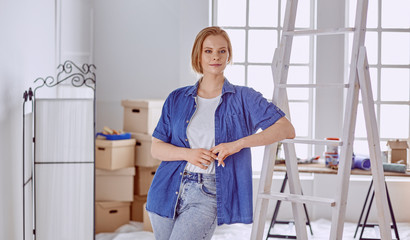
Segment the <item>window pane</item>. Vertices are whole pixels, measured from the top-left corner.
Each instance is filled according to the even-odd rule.
[[[298,158],[303,159],[307,159],[312,157],[313,156],[309,156],[308,153],[309,151],[308,150],[309,146],[305,144],[295,144],[296,154]]]
[[[378,100],[377,93],[378,95],[377,91],[378,87],[377,81],[378,83],[377,76],[377,69],[375,68],[370,68],[369,73],[370,71],[370,75],[372,91],[373,98],[376,102],[377,98]],[[363,100],[362,99],[361,93],[360,91],[359,97],[359,101]]]
[[[290,63],[308,63],[309,61],[309,47],[310,39],[307,35],[306,37],[301,37],[293,38],[293,41],[291,54]]]
[[[355,132],[355,137],[365,137],[367,136],[367,132],[365,122],[363,109],[363,105],[361,104],[358,105],[357,116]]]
[[[289,100],[306,100],[306,102],[309,98],[309,89],[305,88],[288,88],[287,91]]]
[[[368,9],[367,24],[367,28],[377,28],[378,24],[378,1],[370,0],[368,4]],[[355,21],[356,10],[357,0],[350,0],[349,3],[349,27],[354,27]]]
[[[251,148],[252,160],[252,171],[256,172],[260,172],[262,168],[263,159],[264,153],[264,146],[259,146],[257,147],[253,147]]]
[[[248,69],[248,86],[253,88],[257,91],[261,92],[265,98],[270,99],[272,99],[273,93],[273,79],[272,75],[271,68],[270,66],[249,66]]]
[[[224,74],[225,76],[228,80],[230,82],[233,84],[238,85],[245,85],[245,75],[244,66],[242,65],[228,65],[225,70]]]
[[[249,2],[249,26],[268,27],[277,27],[278,23],[277,18],[278,20],[278,0],[253,0]]]
[[[288,73],[288,83],[291,84],[305,84],[309,83],[309,67],[307,66],[290,66]],[[288,94],[288,98],[291,100],[308,100],[309,98],[309,89],[307,88],[288,88],[287,90]]]
[[[309,28],[310,26],[310,0],[301,0],[303,1],[298,1],[297,11],[295,23],[295,28]]]
[[[349,23],[348,27],[354,27],[355,22],[356,6],[356,2],[358,1],[354,0],[350,0],[349,2],[348,0],[349,7],[348,5],[349,9],[348,11],[349,15]]]
[[[368,4],[368,9],[367,24],[367,28],[377,28],[378,24],[378,1],[370,0]]]
[[[232,46],[232,51],[233,61],[237,63],[240,62],[244,62],[245,60],[245,30],[236,30],[228,29],[226,30],[230,38]]]
[[[288,73],[288,76],[287,83],[292,84],[308,84],[309,82],[309,67],[307,66],[290,66]]]
[[[367,32],[366,34],[365,41],[365,45],[367,53],[368,59],[369,64],[377,64],[378,60],[378,39],[377,32]],[[350,64],[351,58],[353,40],[353,36],[351,33],[348,37],[348,44],[347,48],[348,54],[348,61]]]
[[[248,59],[249,62],[264,63],[272,63],[274,51],[277,46],[277,30],[249,30],[249,36]]]
[[[308,135],[308,119],[309,115],[308,110],[308,103],[302,103],[290,102],[289,105],[290,112],[291,118],[292,123],[295,128],[296,134],[299,137],[307,137]]]
[[[368,32],[366,33],[365,44],[369,64],[377,64],[378,60],[378,41],[377,32]],[[349,51],[351,51],[350,48]]]
[[[382,35],[382,51],[381,55],[383,64],[410,64],[410,55],[409,57],[410,49],[410,32],[405,33],[401,33],[383,32]]]
[[[381,105],[381,109],[380,132],[380,138],[408,138],[409,128],[409,106],[405,105]]]
[[[365,140],[354,140],[353,149],[353,153],[357,155],[365,155],[369,156],[369,146],[367,141]]]
[[[408,0],[382,0],[382,27],[385,28],[409,28],[410,22],[410,1]]]
[[[217,2],[217,25],[222,26],[245,26],[246,24],[246,0],[220,0],[218,1]]]
[[[409,75],[410,69],[401,69],[381,68],[381,101],[409,101],[409,81],[410,77]]]

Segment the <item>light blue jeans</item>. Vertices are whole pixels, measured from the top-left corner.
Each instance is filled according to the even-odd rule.
[[[186,172],[184,172],[180,190],[180,194],[177,203],[175,219],[163,217],[151,212],[148,212],[156,240],[182,240],[211,239],[217,225],[216,190],[215,174],[205,174]]]

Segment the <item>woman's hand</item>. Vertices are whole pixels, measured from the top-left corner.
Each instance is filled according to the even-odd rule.
[[[217,159],[218,161],[218,166],[221,165],[224,167],[225,165],[224,160],[229,156],[238,152],[242,149],[242,147],[239,141],[233,141],[235,142],[222,143],[210,149],[211,152],[218,155]]]
[[[199,167],[202,169],[207,169],[208,167],[211,163],[213,161],[217,158],[216,154],[213,153],[209,150],[200,148],[198,149],[187,149],[186,157],[185,157],[187,161],[194,165]]]

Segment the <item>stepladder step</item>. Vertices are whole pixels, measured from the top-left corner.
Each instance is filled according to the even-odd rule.
[[[334,140],[316,139],[311,139],[299,138],[296,138],[292,139],[285,139],[280,142],[283,143],[297,143],[304,144],[323,145],[336,145],[341,146],[343,145],[343,141],[338,140]]]
[[[282,84],[284,83],[276,85],[280,88],[349,88],[349,84],[339,83],[329,83],[311,84]]]
[[[259,193],[258,196],[259,198],[268,199],[273,199],[277,200],[286,201],[297,203],[319,204],[327,205],[328,206],[332,207],[336,206],[336,203],[334,199],[318,197],[301,195],[296,194],[282,193],[269,192]]]
[[[350,33],[355,31],[355,28],[331,28],[327,29],[314,29],[302,30],[288,31],[284,31],[283,34],[289,36],[289,35],[296,36],[301,36],[320,35],[334,35],[341,34]]]

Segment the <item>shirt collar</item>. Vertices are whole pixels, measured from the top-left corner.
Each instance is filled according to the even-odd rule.
[[[234,93],[235,93],[234,85],[232,84],[225,78],[222,90],[222,95],[229,92]],[[194,84],[196,85],[190,86],[187,90],[185,96],[193,95],[191,96],[196,97],[197,95],[197,90],[199,85],[199,81],[198,81]]]

